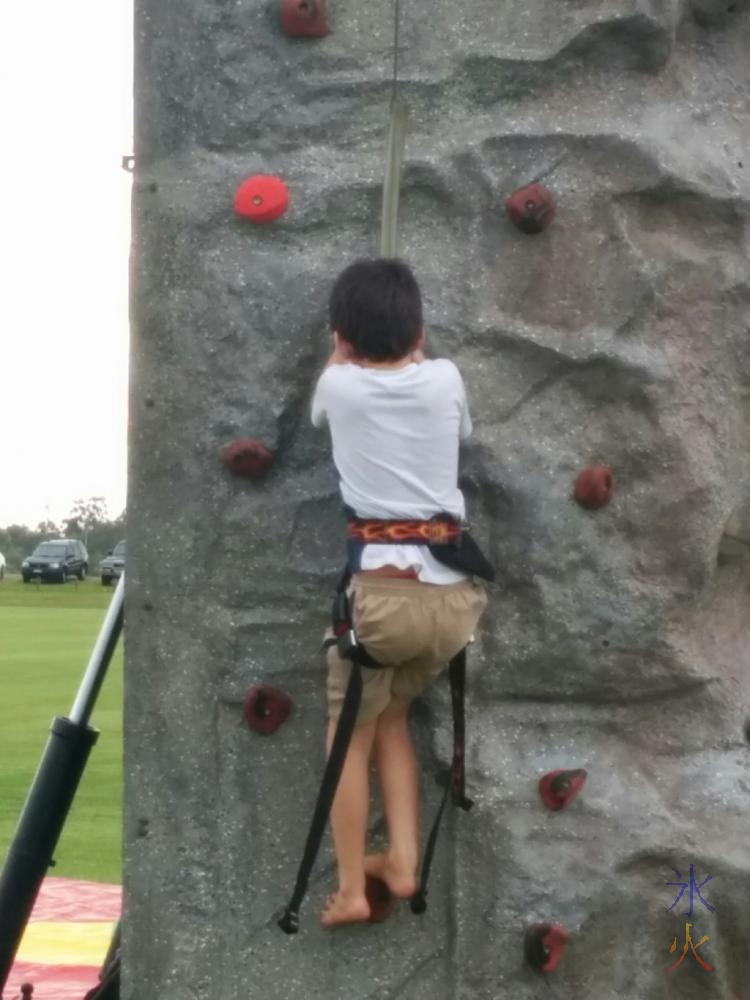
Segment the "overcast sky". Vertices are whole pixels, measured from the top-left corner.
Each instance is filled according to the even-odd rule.
[[[132,152],[132,9],[129,0],[77,0],[73,4],[43,0],[39,3],[4,4],[0,19],[0,116],[4,124],[0,162],[0,242],[2,258],[0,289],[0,527],[16,522],[34,525],[48,513],[55,520],[67,514],[75,498],[104,495],[112,515],[120,514],[125,504],[128,328],[127,305],[130,175],[121,169],[121,156]]]

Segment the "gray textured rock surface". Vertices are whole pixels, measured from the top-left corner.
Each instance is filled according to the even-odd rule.
[[[325,300],[331,277],[353,256],[375,250],[389,88],[392,4],[330,0],[331,35],[320,41],[281,36],[273,7],[257,1],[180,3],[137,2],[137,99],[127,661],[125,998],[169,1000],[327,998],[526,1000],[552,988],[559,998],[732,998],[750,995],[750,754],[743,730],[749,710],[750,478],[750,276],[748,264],[750,21],[746,3],[664,0],[403,3],[403,91],[412,108],[401,216],[402,249],[423,282],[432,351],[456,359],[468,383],[477,432],[464,457],[462,480],[476,529],[501,571],[471,664],[469,784],[477,804],[470,816],[451,817],[439,851],[427,916],[416,920],[405,910],[380,927],[323,934],[315,915],[330,881],[330,854],[321,860],[299,938],[285,939],[272,922],[291,886],[322,765],[323,671],[316,651],[341,550],[341,522],[327,440],[308,425],[307,408],[313,379],[326,353]],[[293,191],[290,213],[269,227],[251,227],[231,215],[234,188],[256,171],[280,174]],[[503,197],[549,167],[559,215],[548,233],[525,238],[505,218]],[[429,813],[439,795],[431,776],[450,751],[448,693],[439,686],[416,711]],[[241,698],[262,677],[294,695],[294,714],[276,737],[255,737],[241,724]],[[564,962],[547,983],[522,965],[523,928],[536,920],[564,921],[573,934]],[[714,971],[702,970],[691,954],[671,973],[687,922],[666,884],[693,862],[714,914],[696,904],[692,934]],[[240,435],[261,438],[278,453],[273,471],[261,484],[232,479],[221,467],[221,448]],[[544,811],[535,787],[541,773],[559,766],[586,766],[590,780],[569,811]],[[617,476],[615,501],[599,512],[585,512],[570,500],[576,474],[595,461],[609,463]]]

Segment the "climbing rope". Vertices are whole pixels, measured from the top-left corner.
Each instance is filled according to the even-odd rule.
[[[393,78],[392,101],[394,103],[398,95],[399,59],[400,19],[400,0],[394,0],[394,32],[393,55]]]
[[[393,76],[389,127],[386,150],[383,190],[380,251],[382,257],[393,257],[397,255],[398,245],[398,216],[401,176],[408,116],[408,107],[399,94],[400,0],[394,0]]]

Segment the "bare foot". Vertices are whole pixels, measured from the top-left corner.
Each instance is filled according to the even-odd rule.
[[[328,897],[321,919],[323,926],[331,928],[352,923],[368,922],[370,918],[370,907],[365,895],[353,897],[344,896],[338,892]]]
[[[386,854],[373,854],[365,857],[365,873],[386,883],[393,895],[402,899],[412,898],[417,888],[417,881],[415,875],[408,868],[404,869],[393,863]]]

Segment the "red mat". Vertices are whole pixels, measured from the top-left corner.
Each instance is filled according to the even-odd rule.
[[[98,971],[106,955],[114,926],[120,914],[122,891],[119,886],[48,877],[43,884],[3,995],[3,1000],[13,1000],[20,995],[21,984],[28,981],[34,985],[34,1000],[81,1000],[98,981]],[[81,955],[85,956],[85,965],[81,961]]]

